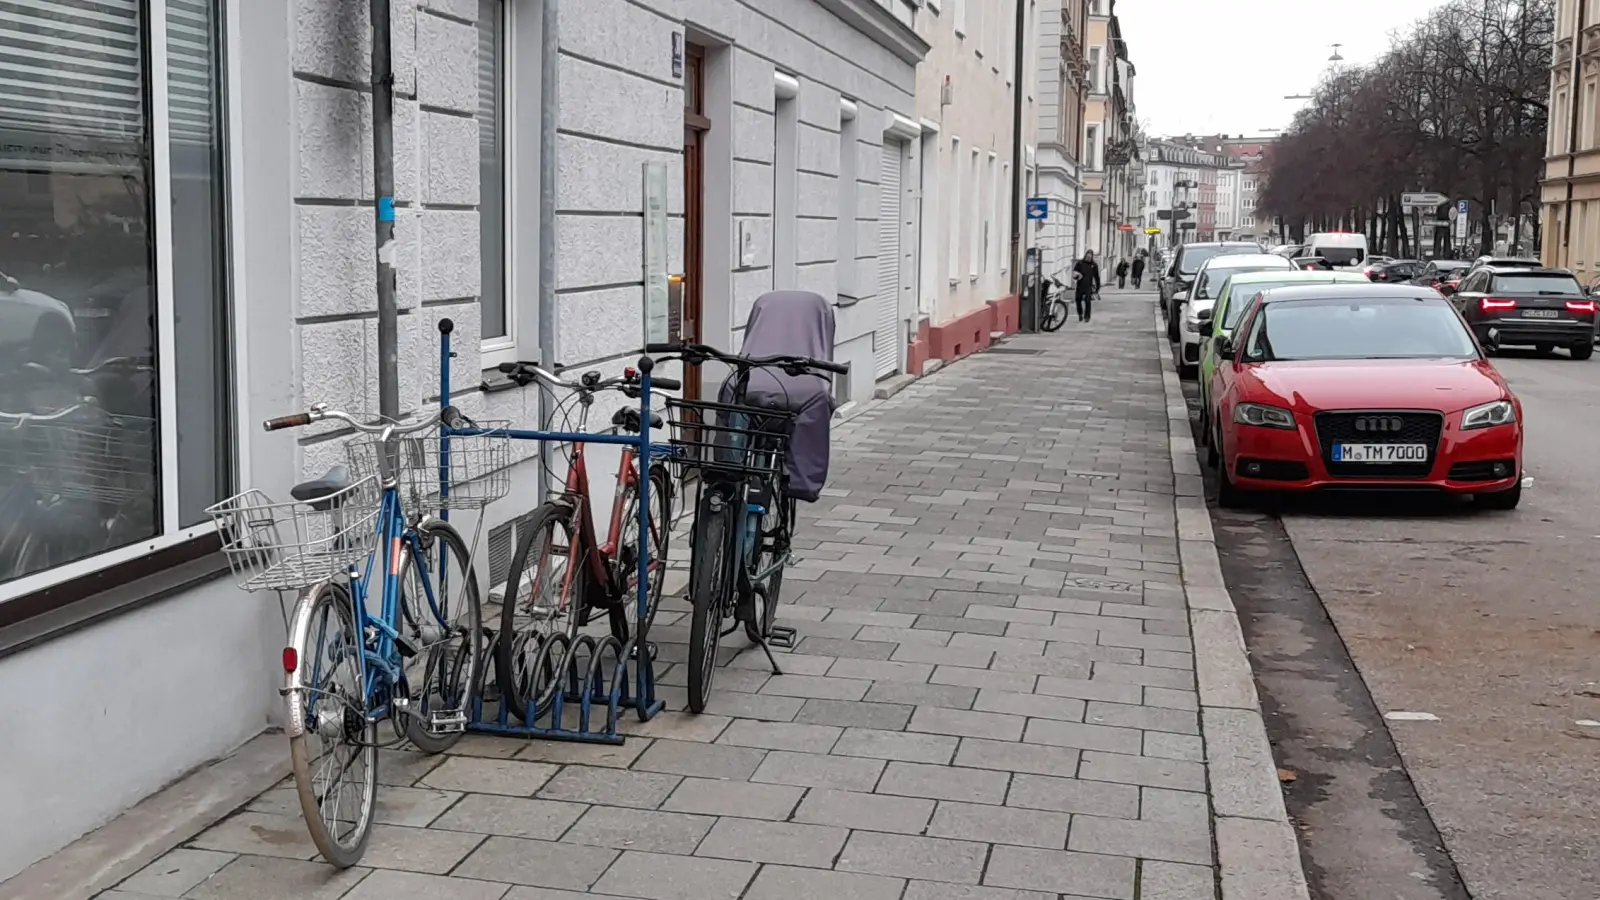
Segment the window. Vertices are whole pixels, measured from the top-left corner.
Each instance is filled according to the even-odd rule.
[[[479,127],[480,171],[481,338],[489,348],[510,350],[514,336],[506,287],[506,240],[504,108],[504,59],[505,37],[503,0],[479,0],[478,29],[479,56],[478,61],[479,86],[477,118]]]
[[[1000,179],[997,183],[996,200],[996,218],[998,222],[1001,211],[1005,209],[1001,196],[1009,197],[1016,188],[1010,176],[1010,163],[1002,163]],[[999,267],[1001,274],[1009,271],[1010,254],[1005,243],[1009,237],[1005,232],[998,236],[996,251],[999,261]],[[1023,196],[1032,196],[1031,191]],[[1031,183],[1031,174],[1028,179]]]
[[[962,191],[963,181],[961,176],[963,160],[961,153],[961,141],[959,137],[951,137],[951,146],[949,178],[951,187],[950,198],[948,276],[951,285],[959,278],[960,243],[963,222],[962,207]]]
[[[841,119],[839,154],[837,233],[837,258],[836,269],[839,295],[857,297],[855,282],[858,202],[858,125],[855,105],[849,101],[850,105]]]
[[[1089,51],[1089,83],[1091,93],[1102,93],[1102,48],[1093,46]]]
[[[198,535],[208,506],[232,492],[233,466],[222,129],[224,119],[219,93],[219,23],[214,4],[205,0],[100,0],[92,7],[74,0],[18,0],[0,21],[0,54],[9,76],[0,83],[0,203],[6,222],[0,233],[0,474],[0,600]],[[19,425],[18,413],[60,416]],[[165,35],[165,53],[155,53],[157,34]]]
[[[998,204],[999,188],[996,153],[990,152],[987,159],[987,180],[991,183],[989,204],[984,213],[981,270],[985,275],[990,269],[990,264],[994,254],[994,233],[997,216],[996,209]]]
[[[778,98],[775,105],[774,128],[773,285],[775,290],[787,290],[796,288],[797,271],[798,145],[798,104],[795,96]]]
[[[1583,104],[1579,111],[1580,116],[1579,149],[1588,149],[1595,146],[1596,142],[1595,126],[1596,122],[1597,82],[1591,79],[1585,83],[1583,93]]]
[[[1098,169],[1098,146],[1099,126],[1095,124],[1086,125],[1085,134],[1085,144],[1083,158],[1085,168],[1092,170]]]
[[[968,33],[967,28],[966,9],[968,0],[951,0],[952,5],[951,16],[953,29],[958,37],[965,37]]]
[[[983,181],[981,171],[981,152],[974,147],[971,151],[972,208],[974,216],[983,217],[982,199],[983,193]],[[979,274],[983,237],[981,233],[985,227],[985,222],[980,218],[976,225],[970,246],[969,277],[975,279]]]

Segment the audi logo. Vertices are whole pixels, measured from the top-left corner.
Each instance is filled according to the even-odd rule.
[[[1364,432],[1398,432],[1403,428],[1404,422],[1402,418],[1397,416],[1363,416],[1355,419],[1354,426],[1357,431]]]

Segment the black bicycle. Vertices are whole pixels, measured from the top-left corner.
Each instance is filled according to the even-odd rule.
[[[761,368],[777,369],[792,377],[848,373],[846,365],[799,356],[742,357],[699,344],[650,344],[645,352],[666,355],[657,362],[679,360],[694,367],[713,360],[734,369],[718,402],[668,398],[671,441],[677,452],[671,461],[680,468],[697,470],[701,481],[692,541],[689,595],[692,609],[688,666],[688,706],[696,714],[704,711],[710,696],[721,638],[742,627],[750,643],[763,649],[775,674],[782,674],[769,646],[792,647],[795,630],[775,625],[784,568],[790,563],[791,541],[795,525],[796,501],[787,491],[789,454],[796,414],[787,404],[762,403],[748,395],[750,372]],[[724,630],[723,622],[731,616],[736,621]]]

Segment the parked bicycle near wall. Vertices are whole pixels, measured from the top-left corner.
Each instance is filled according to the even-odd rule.
[[[388,719],[396,737],[432,754],[449,749],[465,730],[479,676],[483,646],[479,587],[464,537],[435,512],[480,508],[509,491],[509,443],[497,434],[453,439],[448,457],[440,452],[439,426],[470,424],[451,406],[410,423],[374,422],[318,405],[305,412],[266,421],[268,432],[337,421],[365,438],[348,444],[349,463],[290,489],[292,500],[278,503],[254,488],[209,508],[235,574],[243,590],[299,591],[282,660],[292,769],[304,817],[315,846],[330,863],[345,868],[360,861],[371,834],[376,802],[380,722]]]
[[[792,645],[794,631],[775,625],[784,569],[790,564],[797,500],[815,501],[827,475],[829,424],[834,407],[829,373],[846,374],[849,367],[812,356],[766,352],[797,345],[813,353],[832,355],[834,321],[831,307],[816,293],[788,291],[767,293],[757,300],[746,326],[743,353],[735,356],[701,344],[648,344],[646,352],[695,366],[714,360],[733,369],[715,402],[674,398],[668,400],[676,465],[698,471],[702,481],[694,525],[689,592],[692,607],[688,667],[688,702],[691,712],[703,713],[710,696],[721,638],[742,627],[751,644],[764,650],[775,673],[781,672],[768,644]],[[736,621],[725,630],[723,624],[730,616]]]
[[[1067,320],[1070,311],[1066,298],[1067,286],[1054,276],[1049,276],[1043,283],[1040,295],[1039,316],[1040,330],[1052,333],[1058,331]]]
[[[622,447],[615,479],[616,486],[603,543],[598,536],[584,442],[565,444],[566,474],[562,493],[537,508],[521,526],[508,577],[495,646],[496,676],[501,698],[513,715],[529,724],[546,713],[563,684],[566,657],[593,610],[606,612],[612,633],[623,646],[636,634],[635,652],[651,653],[647,638],[665,582],[673,493],[664,458],[651,464],[648,474],[640,472],[636,450]],[[597,395],[614,391],[632,400],[640,399],[641,375],[630,367],[620,377],[605,379],[591,370],[572,383],[530,361],[501,364],[507,387],[523,386],[538,380],[565,394],[554,416],[566,432],[584,433]],[[648,606],[641,619],[637,603],[640,553],[640,482],[649,477],[649,543],[646,558]],[[612,415],[611,426],[631,435],[641,432],[641,411],[637,406],[623,406]],[[653,388],[680,390],[680,381],[653,376]],[[663,427],[660,415],[651,411],[651,428]],[[487,391],[507,389],[484,385]]]

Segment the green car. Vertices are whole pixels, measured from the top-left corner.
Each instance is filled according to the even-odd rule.
[[[1229,336],[1257,294],[1272,288],[1324,283],[1368,283],[1368,279],[1358,272],[1336,271],[1274,271],[1239,272],[1225,280],[1219,289],[1212,311],[1213,330],[1209,336],[1202,338],[1198,378],[1201,398],[1203,421],[1209,422],[1211,381],[1219,361],[1216,349],[1220,338]]]

